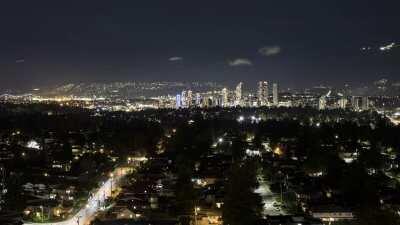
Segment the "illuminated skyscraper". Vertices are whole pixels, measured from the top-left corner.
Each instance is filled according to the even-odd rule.
[[[182,91],[181,96],[181,107],[183,108],[187,107],[187,93],[186,91]]]
[[[223,88],[221,92],[222,98],[222,105],[223,107],[227,107],[229,106],[228,97],[228,90],[227,88]]]
[[[181,95],[177,94],[176,97],[176,108],[178,109],[182,107],[181,102]]]
[[[360,110],[360,98],[361,97],[353,96],[351,100],[352,106],[354,110]]]
[[[324,95],[320,97],[319,100],[319,104],[318,106],[319,110],[323,110],[326,109],[327,99],[326,101],[326,96]]]
[[[369,98],[367,96],[363,96],[365,97],[362,97],[362,110],[369,110]]]
[[[188,90],[187,95],[186,103],[187,107],[191,107],[193,103],[193,92],[190,90]]]
[[[278,106],[279,104],[278,89],[278,85],[277,83],[273,83],[273,104],[274,106]]]
[[[200,107],[201,105],[201,97],[200,93],[196,93],[196,98],[195,103],[197,107]]]
[[[348,106],[347,105],[348,100],[346,98],[342,98],[338,100],[338,102],[339,108],[344,109]]]
[[[259,104],[260,106],[264,106],[268,104],[268,99],[269,95],[268,88],[268,82],[266,81],[259,81],[258,84],[258,91],[257,95]]]
[[[243,83],[241,82],[236,86],[235,93],[235,105],[238,106],[242,105],[242,89]]]

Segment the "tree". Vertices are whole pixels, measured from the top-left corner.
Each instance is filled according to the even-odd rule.
[[[357,219],[355,222],[356,225],[381,225],[385,224],[389,225],[400,224],[400,218],[395,212],[388,210],[383,210],[378,208],[364,207],[359,209],[356,213]]]
[[[233,161],[238,162],[240,161],[244,158],[245,154],[245,148],[246,144],[241,137],[238,137],[234,139],[232,143],[231,149]]]
[[[193,175],[193,169],[191,163],[183,163],[178,165],[178,177],[175,189],[176,201],[176,214],[180,216],[180,220],[182,225],[188,225],[190,221],[190,216],[194,213],[195,204],[197,200],[197,195],[192,183],[191,178],[192,173]]]
[[[226,185],[226,192],[224,201],[223,212],[223,218],[224,224],[233,225],[243,225],[254,224],[257,220],[261,218],[262,207],[263,207],[261,196],[253,192],[258,185],[256,177],[257,166],[255,162],[247,161],[243,165],[235,164],[233,165],[228,181]]]
[[[73,156],[71,144],[68,142],[64,142],[62,146],[61,150],[55,153],[55,159],[59,160],[60,161],[68,161],[72,160]]]

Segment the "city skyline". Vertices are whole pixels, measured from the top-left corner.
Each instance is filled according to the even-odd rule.
[[[286,225],[400,225],[400,60],[400,1],[322,1],[264,0],[242,1],[215,0],[191,1],[112,1],[108,0],[84,1],[45,1],[20,0],[2,2],[0,13],[0,225]]]

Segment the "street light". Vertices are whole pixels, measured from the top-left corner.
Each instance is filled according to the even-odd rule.
[[[103,191],[103,200],[105,203],[106,198],[107,200],[106,193],[106,188],[104,188]]]
[[[197,225],[197,219],[198,211],[202,210],[199,208],[201,207],[196,207],[196,205],[194,209],[195,221],[195,225]]]
[[[110,181],[110,190],[111,188],[110,192],[111,198],[112,196],[113,186],[113,182],[114,174],[112,173],[110,173],[111,180]]]
[[[41,220],[43,224],[44,221],[44,210],[42,205],[40,206],[41,212]]]
[[[78,216],[77,219],[77,225],[81,224],[80,223],[80,218],[83,216]]]

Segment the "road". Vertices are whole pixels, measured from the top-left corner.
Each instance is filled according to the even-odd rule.
[[[121,168],[117,168],[113,173],[111,173],[109,178],[96,192],[90,199],[89,197],[86,207],[82,208],[78,213],[68,220],[59,222],[39,223],[25,222],[24,225],[84,225],[89,223],[94,217],[96,213],[100,208],[103,204],[105,200],[112,194],[111,190],[115,190],[116,187],[118,187],[118,181],[128,173],[128,169]]]
[[[258,176],[259,183],[259,187],[254,191],[262,197],[264,205],[263,215],[265,216],[270,215],[285,215],[286,213],[282,210],[273,204],[277,205],[278,203],[277,198],[278,198],[275,194],[271,192],[270,187],[267,182],[266,182],[262,176]]]
[[[396,125],[400,125],[400,120],[398,119],[396,119],[392,117],[388,117],[392,123]]]
[[[387,118],[395,125],[400,125],[400,120],[399,115],[400,113],[398,112],[394,113],[393,116],[391,116],[386,113],[384,112],[386,111],[376,111],[380,114],[383,115]]]

